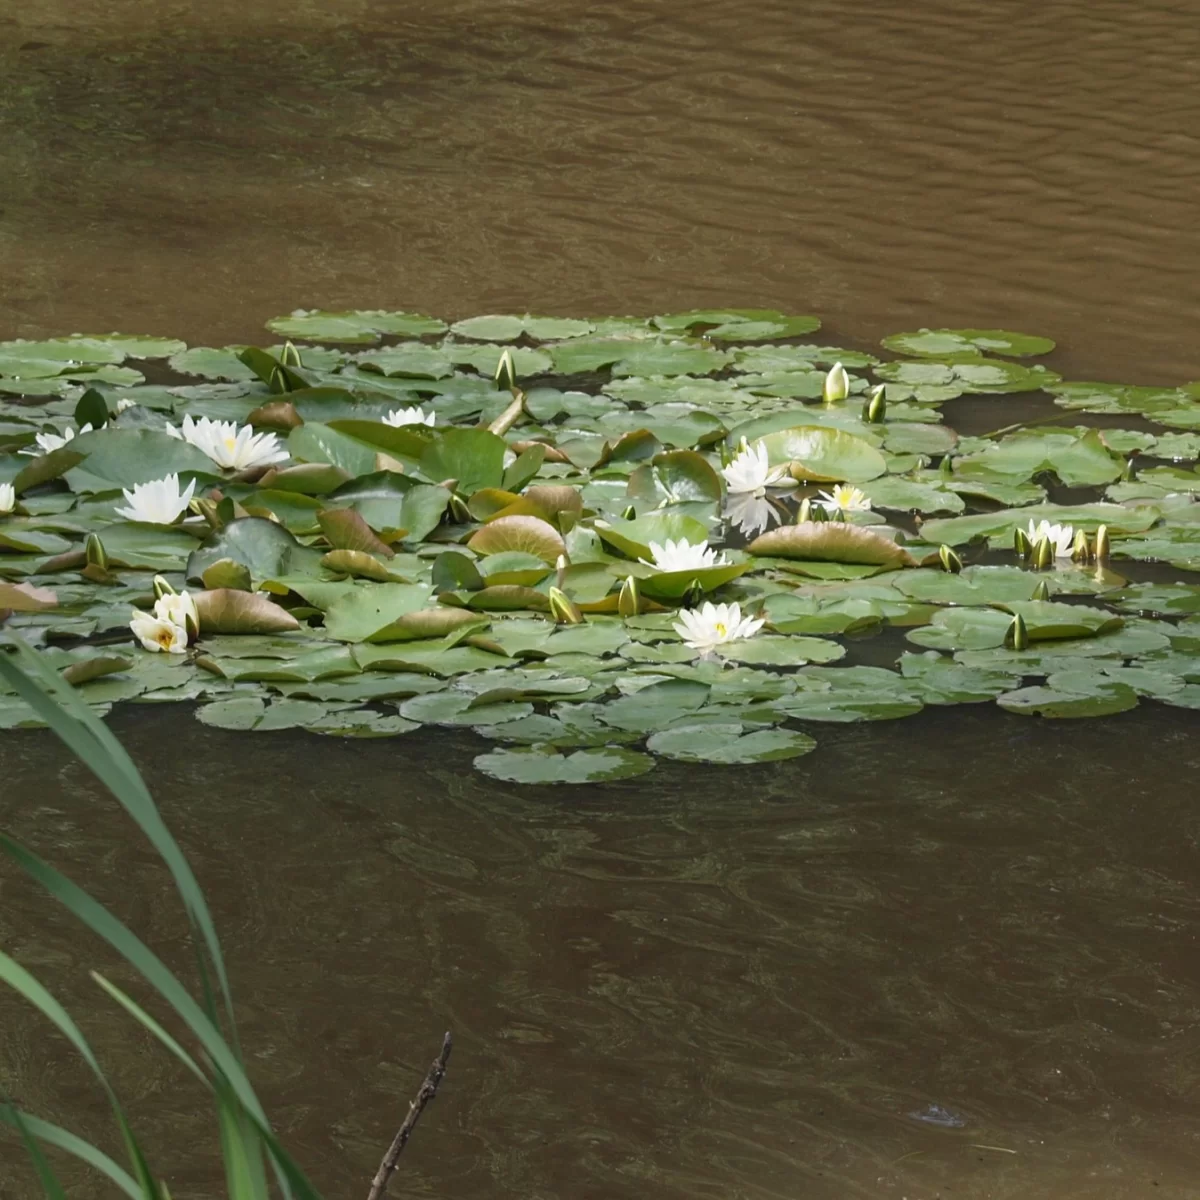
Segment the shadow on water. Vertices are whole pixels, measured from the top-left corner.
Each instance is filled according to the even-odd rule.
[[[236,983],[252,1073],[272,1114],[329,1196],[353,1194],[367,1179],[445,1025],[460,1041],[450,1080],[404,1165],[406,1194],[438,1196],[715,1196],[1080,1198],[1194,1195],[1198,1173],[1196,916],[1200,889],[1193,779],[1200,764],[1192,714],[1148,706],[1122,716],[1069,725],[961,708],[868,727],[826,727],[812,757],[736,772],[659,767],[651,784],[539,790],[496,785],[469,771],[476,740],[440,735],[351,744],[290,734],[236,735],[201,727],[181,708],[127,710],[114,717],[211,896]],[[0,941],[70,997],[179,1195],[219,1194],[206,1107],[119,1015],[99,1004],[82,968],[98,956],[32,888],[4,878]],[[42,732],[6,736],[0,824],[65,865],[185,969],[189,955],[164,875],[119,816],[98,816],[92,781]],[[112,1139],[103,1106],[69,1056],[9,997],[0,998],[1,1080],[31,1106]],[[21,1166],[0,1167],[0,1195],[19,1195]],[[97,1195],[80,1179],[71,1195]]]

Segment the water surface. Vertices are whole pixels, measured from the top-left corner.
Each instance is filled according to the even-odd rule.
[[[329,1197],[360,1194],[446,1028],[458,1037],[447,1085],[410,1144],[396,1194],[492,1200],[502,1197],[812,1197],[957,1197],[1050,1200],[1195,1195],[1200,1171],[1200,977],[1194,939],[1200,891],[1194,714],[1147,705],[1120,717],[1063,725],[963,707],[865,727],[824,728],[817,754],[764,768],[700,772],[661,763],[650,784],[538,790],[496,785],[468,769],[476,738],[420,735],[358,745],[289,734],[231,734],[199,726],[180,706],[132,710],[115,719],[207,888],[229,954],[252,1075],[286,1138]],[[203,1099],[96,993],[83,968],[106,957],[10,871],[0,876],[0,942],[62,991],[91,1033],[178,1196],[217,1197],[213,1132]],[[45,733],[16,733],[0,742],[5,776],[0,823],[85,881],[183,970],[190,956],[162,869],[84,774]],[[9,997],[0,998],[0,1079],[30,1105],[114,1141],[100,1098],[70,1057]],[[0,1195],[21,1196],[19,1156],[5,1157]],[[72,1197],[101,1194],[79,1179]]]
[[[115,718],[199,870],[230,953],[253,1075],[287,1140],[329,1196],[361,1195],[445,1027],[459,1038],[448,1084],[409,1148],[395,1194],[473,1199],[675,1197],[1080,1200],[1197,1194],[1199,1002],[1195,714],[1146,705],[1122,717],[1075,724],[1034,722],[984,709],[932,711],[892,725],[823,730],[814,756],[753,771],[691,771],[662,762],[649,782],[576,791],[503,788],[470,772],[476,742],[421,734],[389,743],[339,744],[290,734],[239,736],[201,727],[183,710],[136,709]],[[1200,3],[809,2],[257,0],[0,2],[0,337],[118,328],[214,343],[258,338],[264,319],[299,306],[412,307],[447,317],[512,309],[584,314],[743,304],[821,314],[829,340],[868,345],[884,333],[923,325],[1012,326],[1058,339],[1054,368],[1075,377],[1170,383],[1200,377],[1195,196]],[[7,870],[0,874],[0,942],[61,990],[99,1048],[179,1197],[218,1196],[214,1138],[201,1098],[99,1001],[84,969],[105,957]],[[161,869],[47,734],[0,739],[0,823],[72,871],[184,970],[190,957]],[[0,1083],[37,1108],[113,1145],[102,1102],[64,1047],[8,996],[0,998]],[[31,1194],[19,1155],[0,1161],[0,1197]],[[997,400],[979,428],[995,428],[1024,410]],[[102,1194],[77,1174],[71,1197]]]
[[[1200,104],[1193,82],[1200,53],[1200,4],[1196,0],[900,3],[896,0],[610,0],[602,5],[543,0],[157,0],[5,0],[0,5],[0,323],[5,335],[40,336],[103,326],[216,342],[257,337],[263,320],[299,306],[412,307],[449,317],[526,308],[579,315],[744,303],[821,314],[833,336],[864,341],[914,325],[1005,326],[1053,336],[1067,348],[1069,376],[1169,383],[1200,377],[1194,190]]]

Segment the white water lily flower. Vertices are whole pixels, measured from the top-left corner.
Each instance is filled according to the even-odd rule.
[[[160,620],[188,629],[199,630],[199,617],[194,600],[188,591],[177,593],[165,593],[157,599],[154,608],[154,615]]]
[[[168,425],[166,431],[172,436],[186,441],[200,450],[222,468],[242,471],[283,461],[290,456],[280,445],[275,433],[256,433],[250,425],[239,427],[235,421],[222,422],[203,417],[196,421],[188,414],[183,420],[181,430]]]
[[[1068,524],[1052,524],[1044,519],[1035,526],[1033,520],[1029,522],[1027,534],[1031,545],[1035,546],[1043,538],[1048,539],[1056,557],[1071,557],[1074,543],[1074,527]]]
[[[826,403],[838,402],[846,399],[850,392],[850,380],[848,374],[839,360],[829,371],[824,381],[823,390],[823,397]]]
[[[668,538],[663,545],[653,542],[649,543],[652,560],[639,560],[645,564],[666,572],[684,571],[702,569],[717,566],[728,565],[728,560],[718,556],[716,551],[709,548],[706,541],[696,544],[691,544],[684,538],[674,541]]]
[[[426,413],[418,406],[391,410],[383,419],[383,423],[393,427],[421,424],[434,427],[436,420],[436,415],[434,411]]]
[[[679,611],[680,621],[673,627],[687,645],[702,652],[709,652],[716,646],[754,636],[763,627],[764,619],[742,618],[740,607],[737,603],[715,605],[707,601],[698,609],[687,609]]]
[[[14,487],[11,483],[0,484],[0,515],[7,515],[14,511],[16,504],[16,495]]]
[[[195,479],[181,492],[178,474],[173,473],[164,478],[136,485],[131,490],[123,488],[123,495],[129,507],[116,509],[118,515],[132,521],[166,525],[173,524],[189,506],[195,487]]]
[[[859,511],[869,511],[872,506],[870,499],[859,488],[846,484],[838,484],[831,491],[819,493],[817,502],[829,512],[836,511],[848,512]]]
[[[189,637],[185,628],[169,620],[165,620],[154,614],[132,609],[130,627],[133,633],[147,650],[154,652],[164,652],[181,654],[186,651]]]
[[[737,455],[722,471],[729,493],[749,493],[762,497],[767,487],[777,485],[787,478],[787,468],[782,466],[773,468],[769,466],[766,446],[761,440],[751,445],[743,437]]]
[[[138,402],[131,398],[124,397],[117,400],[116,413],[118,416],[132,408],[138,406]]]
[[[35,438],[36,447],[23,450],[22,454],[33,456],[41,456],[61,448],[75,438],[77,432],[69,426],[61,435],[54,433],[38,433]],[[93,431],[93,426],[89,423],[82,426],[78,431],[79,435]]]

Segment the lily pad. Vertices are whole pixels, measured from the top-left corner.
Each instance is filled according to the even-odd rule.
[[[772,466],[788,465],[794,479],[826,482],[843,481],[856,483],[872,479],[887,473],[887,461],[883,454],[866,439],[839,429],[813,425],[800,425],[768,434],[761,439]]]
[[[724,724],[681,725],[652,735],[647,742],[647,749],[658,756],[685,762],[731,764],[761,763],[793,758],[809,753],[816,747],[816,740],[806,734],[790,729],[764,729],[749,731],[740,722]]]
[[[654,759],[644,753],[617,747],[580,749],[566,756],[551,749],[497,750],[475,757],[474,766],[483,773],[507,782],[530,784],[570,783],[576,784],[602,782],[636,777],[653,769]]]
[[[916,565],[916,561],[909,552],[895,542],[865,528],[840,522],[809,522],[784,526],[757,537],[748,546],[749,552],[754,555],[880,566],[894,568]]]
[[[411,336],[440,333],[447,328],[444,321],[414,313],[367,310],[336,312],[317,310],[298,310],[289,316],[276,318],[267,322],[267,328],[282,337],[337,343],[359,343],[376,341],[381,334]]]
[[[882,339],[882,344],[892,352],[927,357],[938,357],[967,353],[992,353],[1015,357],[1041,356],[1055,349],[1055,343],[1047,338],[999,330],[951,329],[923,329],[916,332],[891,335]]]

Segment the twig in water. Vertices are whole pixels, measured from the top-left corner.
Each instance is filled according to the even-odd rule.
[[[452,1047],[451,1033],[447,1032],[444,1036],[441,1051],[430,1067],[415,1098],[410,1104],[409,1111],[382,1160],[371,1185],[368,1200],[379,1200],[384,1195],[391,1177],[397,1167],[399,1158],[426,1105],[435,1097],[439,1086],[445,1074]]]

